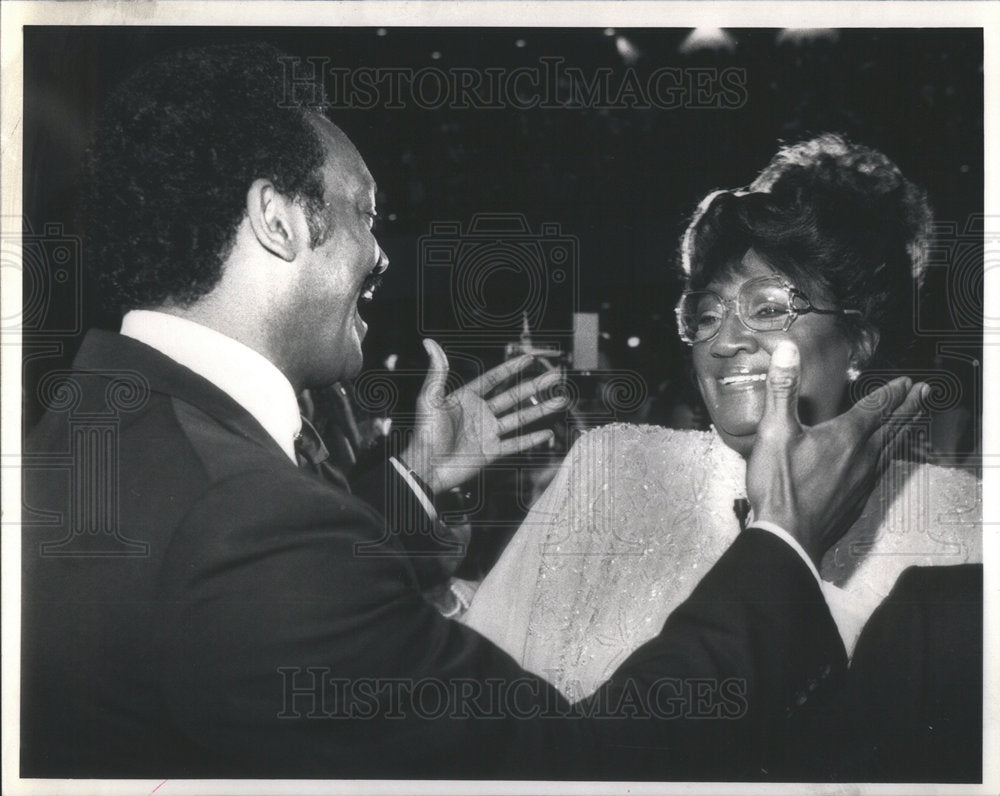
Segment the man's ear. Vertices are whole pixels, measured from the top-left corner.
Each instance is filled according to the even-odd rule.
[[[852,366],[860,370],[866,367],[871,361],[877,349],[880,338],[880,334],[877,329],[870,327],[865,327],[861,332],[859,338],[852,347],[852,351],[851,358]]]
[[[304,225],[300,217],[303,211],[298,203],[279,192],[269,180],[256,179],[248,191],[246,206],[251,227],[258,242],[271,253],[287,262],[293,261],[301,244],[300,239]]]

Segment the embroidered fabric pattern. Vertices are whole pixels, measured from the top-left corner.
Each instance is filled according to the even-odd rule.
[[[612,424],[590,432],[579,439],[554,481],[534,507],[474,599],[464,621],[500,645],[528,669],[548,679],[572,701],[588,696],[640,645],[658,633],[670,612],[686,598],[740,531],[733,509],[734,498],[745,496],[745,463],[712,432],[684,431],[659,427]],[[902,462],[891,468],[874,492],[861,518],[821,563],[824,591],[849,653],[864,622],[907,566],[981,561],[981,499],[978,480],[964,472]]]

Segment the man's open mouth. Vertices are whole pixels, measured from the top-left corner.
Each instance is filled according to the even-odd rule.
[[[381,275],[375,274],[371,274],[365,281],[360,297],[360,302],[367,303],[372,301],[375,293],[381,284],[382,279]]]

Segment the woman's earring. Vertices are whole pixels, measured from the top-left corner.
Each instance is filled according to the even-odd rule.
[[[848,381],[853,382],[857,380],[860,376],[860,370],[852,364],[847,369],[846,373]]]

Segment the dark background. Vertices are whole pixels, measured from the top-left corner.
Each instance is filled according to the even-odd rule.
[[[467,224],[475,213],[523,213],[537,242],[543,223],[554,223],[577,247],[572,280],[579,294],[556,287],[548,299],[565,331],[571,309],[600,312],[605,364],[639,373],[652,396],[666,387],[692,401],[671,312],[679,289],[673,276],[679,235],[698,200],[713,188],[745,185],[767,162],[779,143],[833,130],[885,151],[911,179],[927,188],[940,223],[919,322],[922,335],[916,366],[950,369],[963,385],[959,397],[940,406],[962,417],[947,427],[956,451],[975,452],[981,408],[982,238],[974,219],[983,211],[983,43],[980,29],[840,30],[799,42],[784,41],[775,29],[729,30],[733,46],[681,54],[690,30],[342,28],[323,29],[31,27],[24,30],[24,150],[25,276],[25,426],[30,427],[40,412],[34,388],[42,372],[67,364],[88,325],[115,327],[117,319],[104,314],[78,263],[76,178],[103,96],[131,69],[162,51],[189,44],[250,39],[268,40],[293,55],[327,57],[329,66],[471,68],[531,66],[552,55],[590,76],[600,67],[610,67],[614,86],[629,67],[616,45],[621,36],[638,54],[632,66],[642,76],[661,66],[745,69],[746,101],[738,108],[612,109],[590,108],[512,109],[334,108],[329,115],[356,142],[379,185],[380,240],[393,263],[375,304],[365,312],[372,324],[365,346],[369,368],[396,352],[401,367],[423,367],[420,332],[457,302],[445,282],[420,289],[420,239],[440,220]],[[498,313],[519,306],[524,275],[502,270],[482,287]],[[503,342],[495,341],[476,350],[490,365],[503,357]],[[464,348],[461,334],[445,346],[453,353]],[[632,349],[624,342],[634,335],[641,343]],[[508,339],[518,337],[515,317]]]

